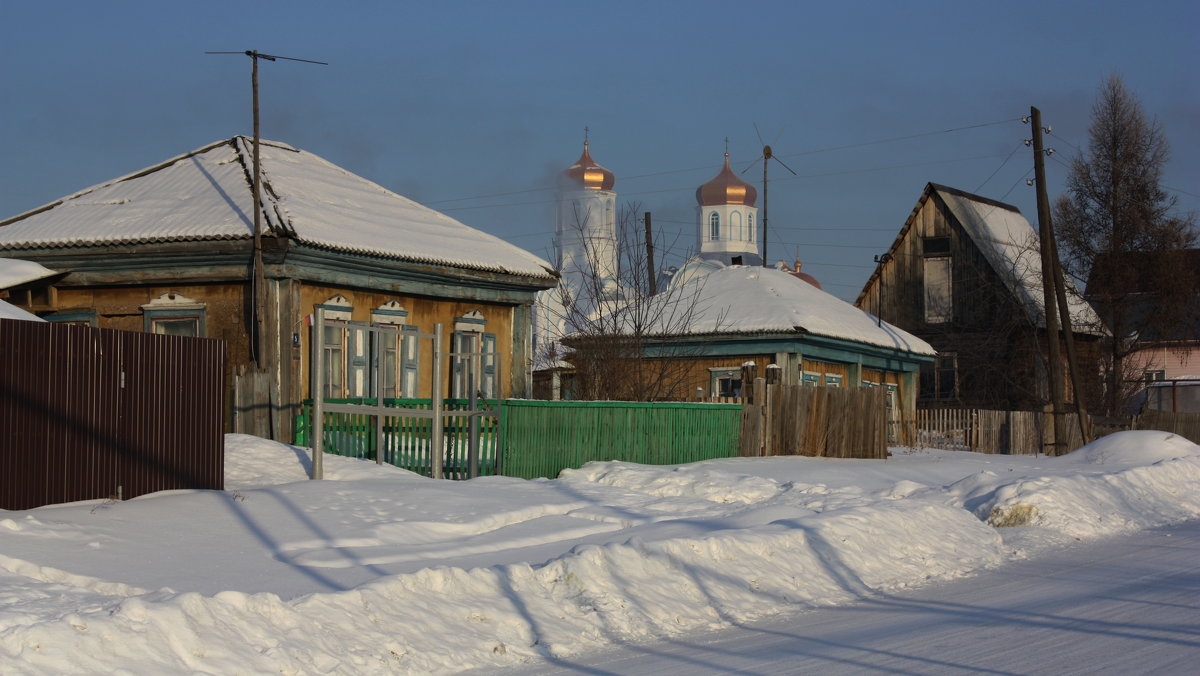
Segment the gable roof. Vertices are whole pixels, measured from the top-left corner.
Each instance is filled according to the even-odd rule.
[[[1042,268],[1037,233],[1016,206],[930,182],[888,251],[894,253],[912,227],[917,215],[928,199],[935,196],[943,202],[1025,312],[1030,321],[1040,328],[1045,328],[1045,309],[1042,280]],[[1077,331],[1100,335],[1103,331],[1098,317],[1076,288],[1071,279],[1066,277],[1065,287],[1073,328]],[[860,302],[880,274],[878,266],[860,294]]]
[[[862,343],[925,355],[933,355],[937,352],[924,340],[874,317],[846,302],[786,272],[771,268],[729,265],[689,281],[670,293],[678,293],[679,303],[695,303],[686,329],[680,330],[669,326],[671,311],[657,312],[648,334],[711,335],[776,333],[803,333]],[[669,303],[675,302],[664,293],[639,302]]]
[[[548,278],[553,276],[552,267],[539,257],[384,188],[308,152],[278,142],[261,141],[263,233],[289,237],[314,247],[411,261]],[[249,239],[253,237],[252,139],[241,136],[219,141],[145,169],[81,191],[34,210],[0,222],[0,250],[181,241]]]

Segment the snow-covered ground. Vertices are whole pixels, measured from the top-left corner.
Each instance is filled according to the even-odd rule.
[[[508,667],[535,660],[576,656],[611,644],[688,635],[795,610],[835,605],[973,574],[1062,544],[1200,518],[1200,446],[1164,432],[1124,432],[1060,458],[999,456],[898,448],[888,461],[781,458],[719,460],[671,468],[597,462],[548,482],[489,477],[463,482],[437,481],[362,461],[327,456],[325,482],[306,482],[308,451],[239,435],[226,437],[227,491],[166,491],[121,503],[99,501],[0,513],[0,671],[6,674],[393,673]]]

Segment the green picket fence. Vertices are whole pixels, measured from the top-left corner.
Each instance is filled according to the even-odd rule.
[[[370,415],[336,413],[325,411],[323,415],[325,452],[343,456],[375,460],[377,447],[382,449],[382,461],[427,476],[431,474],[429,453],[432,419],[397,416],[384,416],[382,445],[378,439],[374,418]],[[445,417],[443,421],[444,444],[443,471],[446,478],[467,478],[470,423],[468,417]],[[480,439],[479,443],[480,475],[496,475],[496,452],[499,426],[495,417],[479,416]],[[296,445],[310,446],[312,437],[312,402],[310,398],[303,403],[301,412],[296,421]],[[432,399],[389,399],[383,401],[388,408],[428,410],[432,407]],[[445,411],[460,411],[469,409],[468,399],[446,399],[443,406]],[[329,398],[326,403],[363,404],[375,405],[375,398]],[[497,400],[480,400],[481,408],[496,410]]]
[[[480,416],[480,475],[500,474],[520,478],[556,477],[563,469],[578,468],[588,462],[616,460],[647,464],[675,464],[738,456],[742,408],[741,404],[546,401],[530,400],[488,400],[484,407],[498,410],[498,417]],[[383,461],[428,476],[430,472],[428,449],[431,420],[388,416],[384,420]],[[377,446],[376,431],[372,416],[324,412],[324,440],[327,453],[374,460]],[[445,450],[444,471],[446,478],[467,478],[468,418],[454,418],[444,419]],[[306,400],[297,421],[297,445],[311,445],[311,400]],[[385,399],[385,407],[430,409],[431,399]],[[465,410],[469,403],[464,399],[447,399],[446,410]],[[374,403],[375,399],[327,399],[329,403]]]
[[[646,464],[677,464],[738,455],[742,408],[740,404],[605,402],[505,400],[503,405],[500,462],[501,474],[519,478],[555,477],[565,468],[578,468],[590,461],[618,460]]]

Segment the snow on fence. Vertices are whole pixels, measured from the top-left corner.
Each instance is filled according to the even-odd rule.
[[[0,472],[0,509],[27,509],[46,504],[105,498],[124,499],[167,489],[221,489],[223,485],[224,395],[225,341],[163,335],[51,323],[0,319],[0,343],[5,351],[0,370]]]

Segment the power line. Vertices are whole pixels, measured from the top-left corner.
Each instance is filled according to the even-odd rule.
[[[890,138],[798,152],[780,157],[794,157],[883,144],[960,131],[968,130],[1019,121],[1020,117],[1006,119]],[[512,191],[430,201],[423,204],[431,205],[532,193],[550,190],[556,190],[558,186],[545,186]],[[622,181],[626,181],[682,173],[712,169],[711,163],[703,166],[679,169],[672,169],[622,177]],[[733,163],[737,166],[748,166],[758,160],[752,160],[747,162]]]
[[[995,176],[1024,145],[1024,141],[1018,143],[992,174],[986,179],[974,190],[971,192],[978,193]]]
[[[857,169],[811,174],[804,174],[791,177],[785,177],[777,180],[793,180],[818,178],[857,174],[951,163],[972,161],[1005,157],[1004,153],[984,155],[893,165],[886,165],[862,169]],[[477,209],[546,204],[555,204],[558,200],[540,200],[532,202],[515,202],[455,207],[440,210],[445,212]],[[621,193],[627,196],[635,196],[685,191],[695,191],[694,187],[689,186],[640,191],[626,192]],[[437,203],[428,201],[425,205]]]

